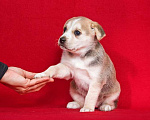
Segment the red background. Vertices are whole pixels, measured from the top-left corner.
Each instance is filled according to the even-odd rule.
[[[106,37],[101,42],[107,52],[111,58],[115,66],[117,73],[117,78],[121,85],[121,94],[118,109],[142,109],[150,110],[150,75],[149,77],[150,69],[150,61],[149,63],[150,55],[150,40],[150,1],[148,0],[98,0],[1,0],[0,3],[0,61],[5,63],[10,66],[20,67],[26,70],[34,72],[42,72],[50,66],[59,63],[62,50],[57,45],[57,41],[62,33],[65,21],[70,18],[76,16],[85,16],[101,24],[106,33]],[[23,108],[27,107],[26,112],[30,109],[37,108],[56,108],[60,109],[65,107],[68,101],[72,101],[69,92],[69,81],[61,80],[55,80],[55,83],[50,83],[40,91],[21,96],[10,89],[0,84],[0,116],[5,111],[6,114],[14,108]],[[78,113],[79,110],[74,110]],[[68,111],[65,108],[64,111]],[[101,112],[97,112],[98,115]],[[52,109],[56,111],[58,110]]]

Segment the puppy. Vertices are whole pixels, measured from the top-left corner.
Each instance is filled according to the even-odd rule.
[[[110,111],[116,108],[119,95],[120,95],[120,85],[116,78],[116,74],[114,66],[111,60],[105,51],[103,47],[99,42],[105,35],[105,33],[103,29],[98,23],[91,20],[85,17],[73,17],[66,22],[64,26],[64,31],[63,35],[59,38],[58,44],[63,51],[61,62],[58,64],[50,67],[45,71],[41,73],[36,74],[34,78],[38,78],[48,76],[54,78],[65,79],[67,80],[72,79],[70,86],[70,94],[74,101],[67,104],[67,108],[72,109],[76,109],[81,107],[80,112],[90,112],[94,111],[96,107],[102,111]]]

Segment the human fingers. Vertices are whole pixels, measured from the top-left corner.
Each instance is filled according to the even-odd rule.
[[[27,93],[36,92],[42,89],[46,84],[42,85],[37,88],[26,92]]]
[[[32,91],[38,91],[48,83],[50,82],[42,82],[44,83],[40,83],[35,85],[28,88],[27,93],[31,92]]]
[[[30,72],[25,70],[23,70],[24,74],[25,79],[26,78],[33,79],[34,77],[37,73]]]
[[[22,84],[15,87],[15,91],[19,93],[19,94],[23,94],[27,93],[30,89],[36,88],[40,86],[49,82],[53,82],[54,81],[51,77],[51,79],[47,77],[47,78],[34,79],[30,80],[31,79],[25,79],[27,82],[26,83],[22,85]]]
[[[47,82],[44,82],[37,84],[33,86],[27,87],[19,87],[19,86],[15,88],[17,90],[14,90],[20,94],[25,94],[30,92],[31,91],[38,91],[40,87],[41,89],[43,85],[43,88],[48,82],[49,84],[49,81],[45,81]]]
[[[54,82],[54,79],[47,77],[43,77],[45,78],[34,79],[30,80],[27,84],[28,87],[30,87],[40,83],[47,82]]]

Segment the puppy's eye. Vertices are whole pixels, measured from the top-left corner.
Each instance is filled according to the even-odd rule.
[[[67,27],[64,27],[64,32],[63,30],[64,34],[67,29]]]
[[[80,31],[76,30],[74,32],[75,36],[78,36],[82,33]]]

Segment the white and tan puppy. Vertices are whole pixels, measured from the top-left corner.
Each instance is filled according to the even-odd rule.
[[[74,101],[67,104],[67,108],[73,109],[80,108],[80,112],[91,112],[95,110],[95,107],[99,108],[102,111],[110,111],[116,108],[118,99],[120,92],[120,85],[116,78],[116,74],[114,66],[112,62],[102,46],[99,42],[105,35],[103,28],[96,22],[84,17],[73,17],[66,22],[64,26],[64,31],[63,35],[59,38],[58,44],[63,50],[61,61],[59,64],[49,67],[46,71],[36,74],[35,77],[36,78],[47,76],[54,78],[66,79],[67,80],[72,79],[70,87],[70,94]]]

